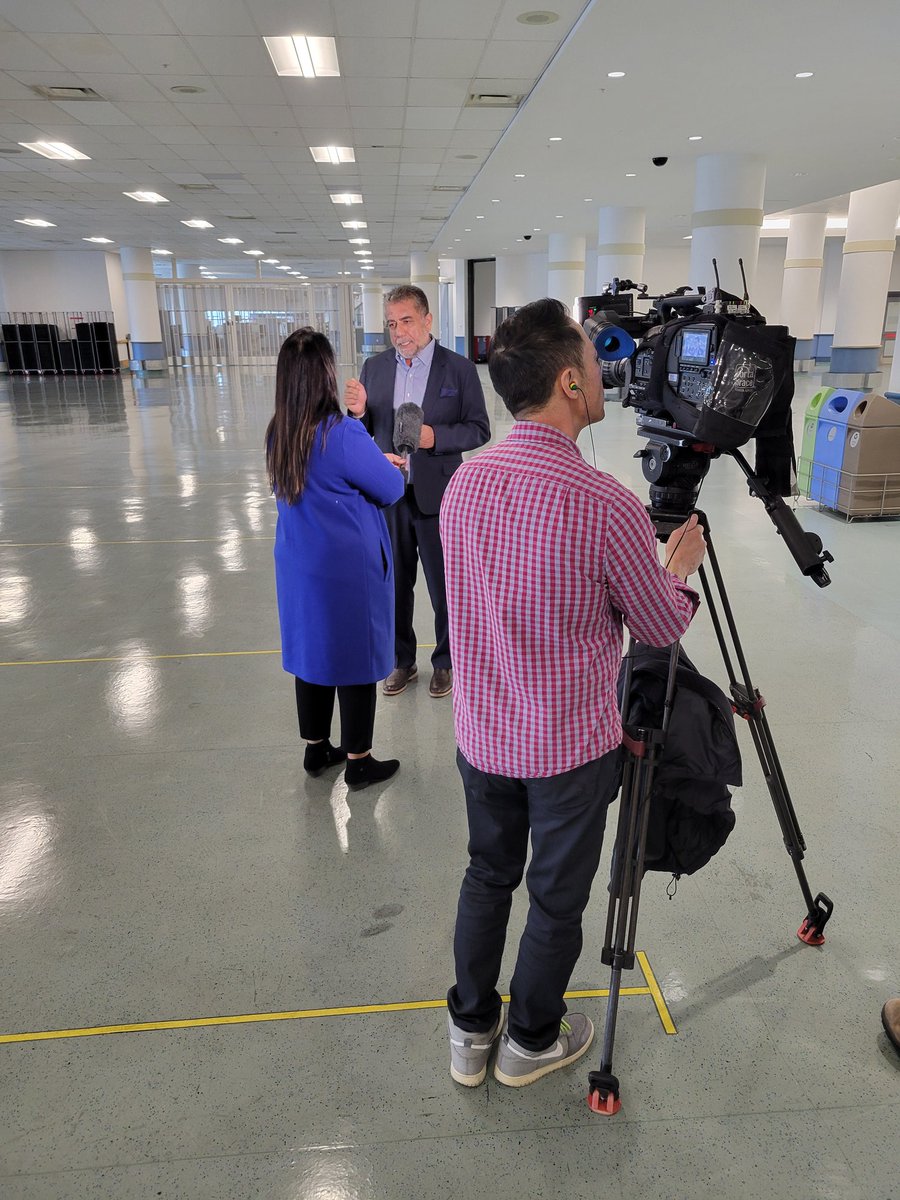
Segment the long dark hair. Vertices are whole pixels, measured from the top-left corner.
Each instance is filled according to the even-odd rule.
[[[290,334],[281,347],[276,367],[275,411],[266,431],[265,439],[268,480],[276,497],[292,504],[300,497],[305,486],[310,458],[317,431],[322,424],[322,448],[331,419],[342,420],[338,396],[337,374],[333,349],[326,336],[309,327],[303,327]]]

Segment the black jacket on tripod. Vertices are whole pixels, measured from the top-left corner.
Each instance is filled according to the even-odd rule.
[[[741,762],[730,701],[716,685],[701,675],[679,648],[675,694],[667,739],[657,763],[653,782],[644,869],[690,875],[705,865],[726,841],[735,824],[728,785],[741,786]],[[670,654],[669,648],[658,649],[634,643],[631,696],[623,721],[630,727],[661,728]],[[624,659],[619,677],[619,704],[622,708],[625,666]]]

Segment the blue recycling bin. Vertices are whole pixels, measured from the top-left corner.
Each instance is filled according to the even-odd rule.
[[[822,404],[816,429],[813,459],[809,482],[809,498],[830,508],[836,508],[840,488],[846,428],[858,405],[867,395],[863,392],[836,389]]]

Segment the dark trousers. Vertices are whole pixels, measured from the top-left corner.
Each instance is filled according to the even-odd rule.
[[[414,593],[418,564],[421,560],[434,614],[436,645],[431,657],[433,667],[447,669],[451,666],[443,552],[440,539],[438,515],[424,515],[419,508],[411,486],[407,486],[404,496],[386,511],[394,562],[395,588],[395,666],[411,667],[416,661],[417,640],[413,625]]]
[[[376,683],[333,687],[312,684],[295,677],[295,690],[299,725],[301,737],[308,741],[329,740],[336,692],[340,709],[341,727],[340,746],[350,754],[363,754],[372,748],[376,702]]]
[[[448,995],[448,1006],[453,1022],[466,1031],[484,1032],[494,1027],[502,1007],[497,987],[513,893],[523,877],[530,831],[533,852],[526,879],[530,902],[510,990],[507,1031],[525,1050],[540,1051],[554,1044],[566,1007],[563,996],[582,948],[582,918],[600,858],[608,808],[620,785],[620,755],[617,750],[567,773],[547,779],[516,779],[482,773],[457,754],[457,762],[465,790],[469,828],[469,863],[460,892],[454,944],[457,982]]]

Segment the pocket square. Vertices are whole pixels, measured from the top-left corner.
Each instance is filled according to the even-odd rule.
[[[458,396],[458,389],[450,387],[445,388],[441,388],[439,394],[441,398],[452,398]]]

